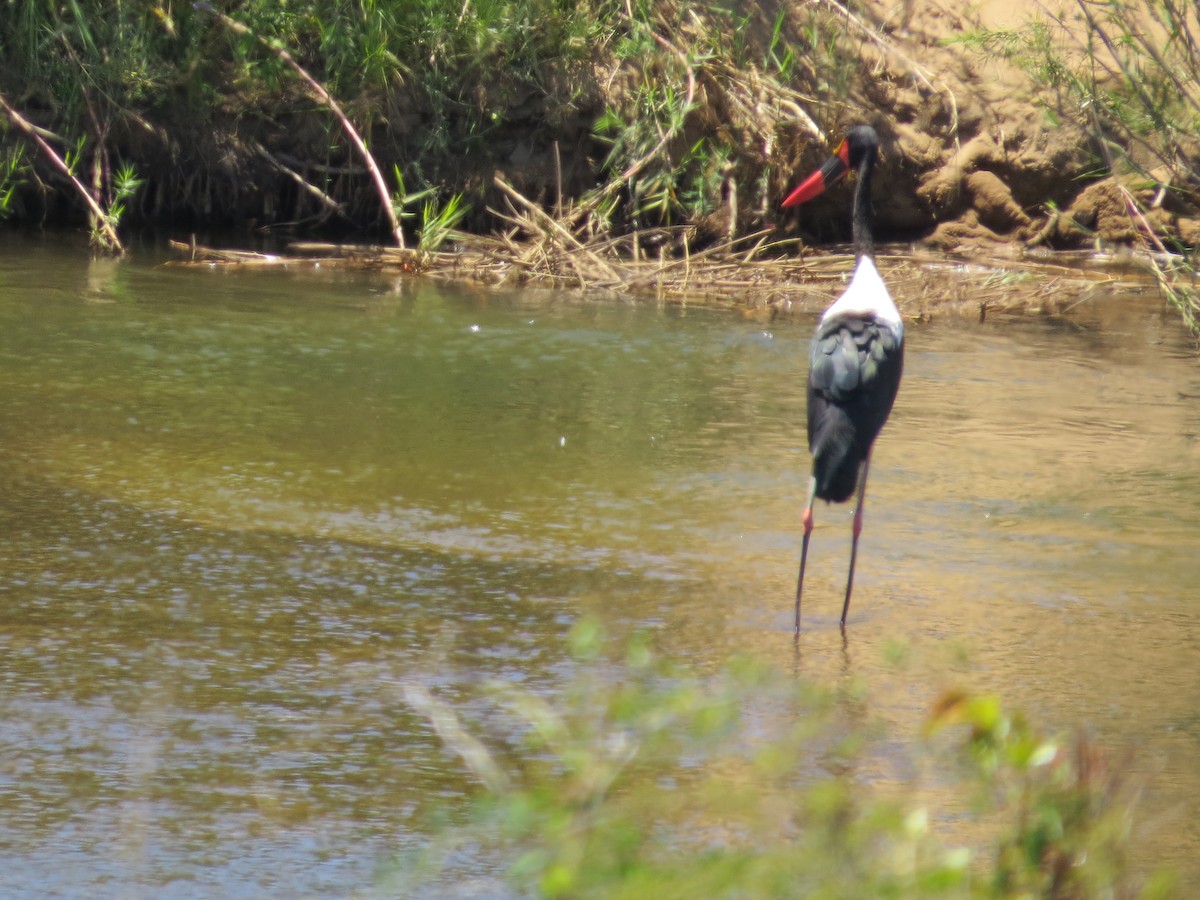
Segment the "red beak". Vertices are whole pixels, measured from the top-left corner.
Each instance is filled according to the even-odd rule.
[[[849,150],[847,141],[843,140],[829,159],[789,194],[783,201],[781,206],[787,208],[801,204],[819,195],[845,175],[849,170]]]

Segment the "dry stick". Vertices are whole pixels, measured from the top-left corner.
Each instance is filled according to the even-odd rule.
[[[105,200],[105,180],[109,169],[107,152],[105,147],[108,125],[102,125],[93,105],[90,94],[85,83],[80,81],[80,90],[88,116],[91,120],[96,143],[96,149],[93,155],[92,166],[92,195],[98,204]],[[64,35],[59,34],[61,41],[67,53],[80,72],[86,72],[87,68],[79,58],[70,42]],[[106,205],[111,209],[111,191]],[[93,231],[97,225],[93,220]]]
[[[106,170],[106,159],[105,142],[108,126],[102,126],[91,100],[90,94],[85,83],[81,80],[79,87],[86,111],[91,122],[97,146],[92,161],[92,195],[99,205],[104,199],[104,185]],[[87,68],[82,63],[71,44],[64,34],[59,34],[61,41],[67,53],[80,72],[86,72]]]
[[[553,143],[554,158],[556,177],[556,204],[555,215],[560,218],[562,217],[563,205],[563,187],[562,168],[559,141],[556,139]]]
[[[698,253],[690,253],[686,251],[690,249],[685,245],[685,258],[668,261],[660,261],[655,269],[629,278],[626,283],[632,284],[660,275],[671,269],[683,266],[687,271],[693,263],[730,249],[740,243],[752,240],[768,233],[770,229],[736,238],[708,248]]]
[[[253,147],[274,169],[295,182],[301,190],[311,195],[322,205],[331,212],[342,216],[349,220],[341,204],[314,185],[307,181],[295,171],[271,154],[261,143],[254,141]]]
[[[493,183],[504,192],[510,199],[524,207],[532,214],[533,219],[544,224],[554,234],[558,236],[573,248],[586,254],[599,269],[603,270],[613,281],[620,281],[619,273],[610,265],[590,250],[560,223],[531,201],[518,192],[501,177],[496,175]]]
[[[50,161],[70,182],[84,201],[95,220],[97,232],[101,235],[106,248],[118,254],[124,254],[124,248],[107,215],[84,185],[78,179],[59,155],[41,136],[36,128],[9,105],[6,99],[0,94],[0,106],[13,124],[38,146],[41,151]]]
[[[423,684],[410,683],[403,686],[403,696],[408,705],[429,721],[446,746],[457,752],[470,772],[476,776],[489,790],[498,795],[505,795],[510,789],[509,778],[483,744],[469,733],[452,708],[434,697]]]
[[[742,259],[743,263],[747,264],[751,263],[760,250],[766,245],[773,229],[767,229],[758,233],[761,236],[754,246],[747,250]]]
[[[314,93],[319,101],[326,105],[339,121],[350,140],[362,157],[375,185],[383,209],[387,217],[397,246],[401,249],[406,249],[404,237],[385,181],[372,155],[362,139],[337,102],[292,56],[285,48],[275,46],[243,24],[219,11],[207,2],[193,3],[194,8],[208,13],[234,32],[250,37],[272,52],[295,71]]]
[[[1143,243],[1153,243],[1160,253],[1167,257],[1171,255],[1147,220],[1138,205],[1136,199],[1126,187],[1118,184],[1119,189],[1126,206],[1126,212],[1143,234]],[[1157,277],[1158,271],[1157,263],[1150,254]]]
[[[543,230],[536,221],[518,212],[509,200],[509,213],[504,213],[489,207],[488,211],[500,220],[511,223],[525,233],[538,236],[539,240],[528,245],[524,252],[518,251],[516,247],[509,245],[512,256],[509,261],[517,263],[529,269],[534,277],[553,282],[566,280],[566,276],[547,251],[547,245],[554,245],[553,236]],[[574,270],[575,278],[581,287],[586,287],[585,273],[572,253],[566,251],[564,255],[568,266]]]

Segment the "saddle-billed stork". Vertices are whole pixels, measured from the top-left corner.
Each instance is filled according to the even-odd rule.
[[[848,289],[825,311],[817,327],[811,353],[807,393],[807,430],[813,465],[803,516],[803,541],[796,594],[795,627],[799,634],[804,573],[813,520],[813,498],[842,503],[857,493],[849,571],[840,624],[844,629],[850,601],[871,449],[892,408],[901,379],[904,345],[903,320],[875,265],[872,225],[871,182],[879,144],[878,134],[868,125],[852,127],[831,158],[784,199],[782,207],[793,207],[817,196],[852,170],[857,174],[852,210],[852,230],[856,264]]]

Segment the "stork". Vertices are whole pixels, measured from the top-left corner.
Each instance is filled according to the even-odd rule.
[[[844,628],[850,604],[871,449],[892,408],[901,380],[904,344],[903,320],[875,265],[872,225],[871,184],[880,139],[873,128],[864,124],[851,129],[831,158],[788,195],[781,206],[792,207],[813,199],[852,170],[857,174],[851,217],[856,266],[847,290],[825,311],[817,327],[811,352],[807,394],[807,430],[813,465],[803,515],[803,540],[796,594],[795,627],[799,635],[804,574],[813,520],[813,499],[843,503],[857,492],[849,570],[840,624]]]

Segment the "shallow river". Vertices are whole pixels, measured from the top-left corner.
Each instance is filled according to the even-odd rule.
[[[1200,442],[1200,369],[1191,339],[1154,297],[1095,297],[1067,316],[909,325],[905,383],[874,457],[854,603],[844,643],[836,623],[848,552],[849,510],[818,507],[799,653],[789,630],[806,471],[803,388],[812,318],[765,322],[730,311],[463,289],[369,276],[160,268],[146,256],[119,264],[32,242],[0,242],[0,896],[339,896],[370,889],[382,864],[421,839],[414,811],[462,796],[468,781],[397,688],[415,676],[449,696],[484,676],[553,688],[565,667],[564,633],[584,614],[599,615],[616,633],[647,626],[664,651],[703,669],[742,649],[799,669],[816,680],[862,679],[872,714],[911,735],[949,680],[996,692],[1052,730],[1086,723],[1108,746],[1136,749],[1136,767],[1150,779],[1137,846],[1141,864],[1179,866],[1185,885],[1200,885]],[[918,661],[899,672],[883,660],[896,640]]]

